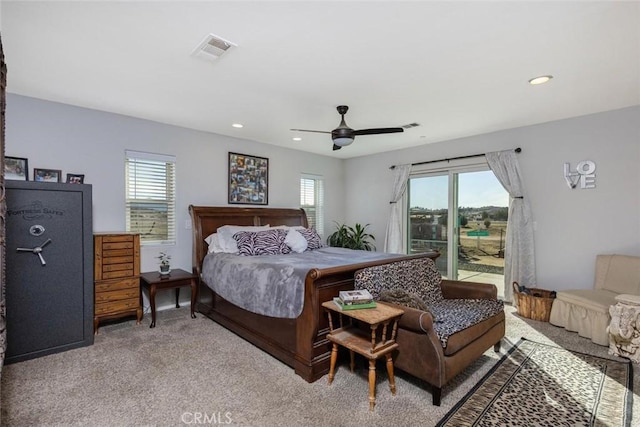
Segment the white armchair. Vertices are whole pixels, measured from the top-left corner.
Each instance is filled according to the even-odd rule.
[[[594,343],[605,346],[609,346],[609,339],[607,328],[610,322],[609,308],[617,303],[616,296],[622,294],[640,295],[640,256],[614,255],[597,255],[596,262],[594,288],[558,291],[551,310],[549,322],[554,325],[563,327],[570,331],[578,332],[580,336],[590,338]]]

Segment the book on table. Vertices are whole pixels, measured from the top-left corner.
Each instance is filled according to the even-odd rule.
[[[359,304],[365,304],[373,302],[373,298],[369,291],[365,289],[361,290],[357,290],[339,291],[339,297],[344,305]]]
[[[342,310],[356,310],[361,309],[376,308],[377,305],[375,301],[371,300],[370,302],[353,304],[346,304],[338,297],[334,297],[333,300],[336,306]]]

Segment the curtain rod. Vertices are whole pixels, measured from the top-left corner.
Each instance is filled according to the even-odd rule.
[[[411,166],[415,166],[446,161],[471,158],[485,156],[485,154],[477,154],[473,155],[461,156],[455,157],[442,159],[438,160],[434,160],[415,163],[412,163]],[[523,150],[519,147],[513,150],[517,153],[519,153]],[[395,169],[395,165],[391,166],[390,165],[390,169]]]

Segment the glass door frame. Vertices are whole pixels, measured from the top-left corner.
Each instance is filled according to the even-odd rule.
[[[448,176],[448,189],[447,248],[448,255],[447,262],[447,273],[445,277],[450,280],[457,280],[458,274],[458,245],[460,229],[458,222],[458,192],[459,188],[458,177],[460,173],[466,173],[487,171],[491,170],[485,160],[480,163],[477,161],[458,165],[448,165],[445,167],[422,168],[411,172],[408,181],[407,190],[404,197],[405,212],[403,216],[405,223],[405,230],[407,253],[410,253],[411,249],[410,229],[411,224],[407,217],[410,210],[410,180],[415,178],[444,176]]]

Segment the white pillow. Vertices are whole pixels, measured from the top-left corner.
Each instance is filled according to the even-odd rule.
[[[225,225],[217,229],[218,238],[219,242],[222,252],[229,253],[238,253],[238,249],[236,240],[233,237],[234,234],[241,231],[261,231],[269,229],[269,225],[261,226],[245,226]]]
[[[219,242],[219,238],[217,234],[218,233],[213,233],[206,238],[205,241],[208,245],[208,253],[218,253],[223,252],[223,250]]]
[[[285,239],[285,243],[290,247],[292,251],[299,253],[303,252],[307,249],[308,243],[305,237],[295,229],[289,229],[289,230]]]

